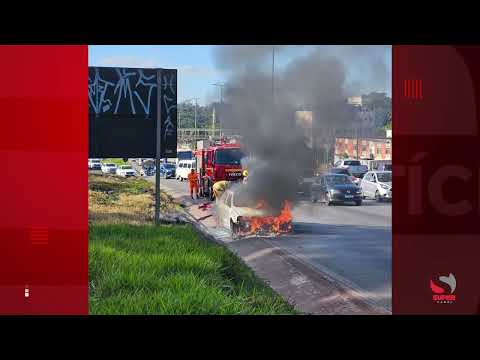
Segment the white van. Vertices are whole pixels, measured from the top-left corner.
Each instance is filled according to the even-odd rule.
[[[180,162],[179,160],[176,170],[176,179],[182,181],[187,179],[188,178],[188,174],[190,173],[192,168],[196,170],[196,160],[181,160]]]

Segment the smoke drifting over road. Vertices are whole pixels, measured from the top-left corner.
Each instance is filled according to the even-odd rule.
[[[319,46],[301,55],[294,57],[290,62],[275,67],[274,90],[272,92],[272,79],[271,68],[272,46],[225,46],[217,49],[216,58],[218,68],[230,74],[223,93],[225,102],[232,105],[229,113],[223,115],[223,123],[226,128],[236,128],[243,137],[244,144],[253,158],[247,166],[250,173],[245,190],[249,197],[256,200],[262,199],[276,209],[281,209],[285,200],[295,201],[297,188],[296,178],[302,174],[298,170],[312,165],[310,158],[306,156],[304,132],[295,126],[295,111],[306,104],[314,110],[314,120],[316,128],[335,126],[339,128],[348,126],[352,119],[345,106],[346,98],[354,92],[347,81],[348,72],[342,56],[358,56],[366,73],[376,74],[374,66],[378,68],[378,47],[364,47],[348,46],[332,51],[333,47]],[[288,51],[303,50],[301,47],[275,46],[276,57]],[[389,75],[375,75],[375,82],[381,81]],[[356,87],[363,85],[356,83]]]

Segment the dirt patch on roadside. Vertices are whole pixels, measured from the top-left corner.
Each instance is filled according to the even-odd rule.
[[[143,179],[130,178],[126,178],[110,175],[99,175],[89,174],[89,222],[105,224],[132,224],[136,225],[145,224],[151,224],[154,219],[155,204],[154,189],[153,184]],[[176,206],[172,198],[167,194],[161,191],[161,210],[162,214],[172,214],[176,212]]]

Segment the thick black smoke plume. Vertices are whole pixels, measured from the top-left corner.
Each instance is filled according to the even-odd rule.
[[[345,106],[347,97],[353,94],[347,83],[347,70],[341,55],[358,56],[367,71],[375,73],[369,66],[378,66],[376,47],[346,47],[341,51],[332,51],[330,47],[317,47],[305,55],[296,57],[284,66],[276,68],[272,86],[271,60],[272,46],[225,46],[217,49],[216,58],[218,67],[230,74],[225,87],[224,97],[225,102],[231,104],[229,113],[223,115],[223,127],[237,129],[250,156],[247,166],[250,174],[247,185],[242,187],[251,199],[256,200],[262,199],[275,209],[281,209],[285,200],[296,201],[297,177],[301,175],[301,169],[312,165],[306,150],[304,132],[296,127],[295,112],[303,106],[307,106],[314,111],[314,124],[315,128],[330,127],[347,127],[353,119]],[[287,46],[274,46],[277,56],[292,48]],[[383,75],[376,74],[374,79],[378,82]]]

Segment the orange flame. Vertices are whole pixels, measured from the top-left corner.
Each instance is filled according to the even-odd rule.
[[[285,233],[289,233],[292,229],[292,225],[291,223],[292,219],[291,210],[290,208],[291,204],[286,200],[282,209],[278,216],[257,216],[253,217],[245,218],[245,220],[249,221],[250,225],[249,229],[241,231],[242,235],[256,234],[260,232],[264,232],[276,234]],[[256,207],[257,209],[266,207],[266,202],[262,200],[258,202]]]

